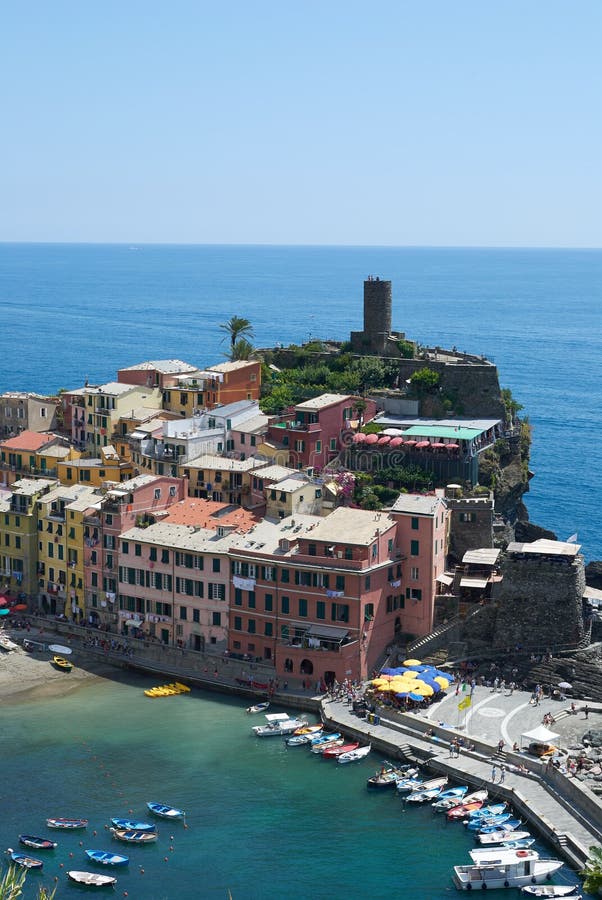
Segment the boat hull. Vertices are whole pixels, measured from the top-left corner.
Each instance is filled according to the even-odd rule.
[[[47,827],[56,829],[77,830],[86,828],[88,824],[88,820],[84,819],[51,818],[50,818],[46,820]]]
[[[30,835],[23,835],[19,835],[19,842],[24,846],[38,850],[51,850],[57,848],[57,843],[47,839]]]
[[[185,813],[181,810],[165,805],[153,802],[147,802],[147,808],[156,816],[170,820],[182,819],[185,818]]]
[[[142,844],[151,843],[157,840],[158,836],[158,832],[140,832],[111,828],[110,830],[114,838],[123,842]]]
[[[100,865],[116,867],[121,866],[126,866],[129,862],[129,857],[104,851],[86,850],[86,855],[90,861]]]
[[[454,884],[460,890],[518,888],[544,882],[564,864],[560,861],[554,860],[537,860],[529,865],[525,865],[525,871],[504,871],[502,866],[497,872],[486,867],[472,866],[460,866],[454,867]]]
[[[115,817],[111,819],[111,825],[118,829],[130,831],[155,832],[158,827],[154,824]]]
[[[43,861],[25,854],[17,852],[11,852],[9,855],[13,863],[23,868],[30,869],[41,869],[43,866]]]
[[[113,876],[102,875],[90,872],[72,870],[67,872],[68,878],[76,883],[92,887],[104,887],[116,885],[117,878]]]

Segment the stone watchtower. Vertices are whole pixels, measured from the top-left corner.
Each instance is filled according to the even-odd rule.
[[[350,338],[353,351],[359,353],[378,355],[390,355],[395,345],[389,346],[392,338],[394,342],[405,336],[392,332],[392,281],[382,280],[378,277],[370,276],[364,282],[364,327],[362,332],[352,332]]]

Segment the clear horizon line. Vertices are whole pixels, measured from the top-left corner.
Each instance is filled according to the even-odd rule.
[[[479,250],[556,250],[579,251],[602,251],[602,246],[552,245],[471,244],[368,244],[346,243],[339,244],[327,243],[320,244],[300,243],[246,242],[202,242],[158,241],[88,241],[21,240],[16,241],[0,240],[0,246],[105,246],[138,248],[143,247],[245,247],[327,249],[396,249]]]

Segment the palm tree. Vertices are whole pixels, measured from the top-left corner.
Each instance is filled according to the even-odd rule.
[[[252,338],[254,334],[253,328],[251,323],[248,319],[234,315],[226,322],[219,325],[220,329],[224,330],[227,334],[230,340],[231,348],[232,353],[239,338]]]
[[[586,863],[586,868],[581,874],[585,879],[583,887],[589,893],[594,895],[602,893],[602,849],[596,846],[592,846],[589,851],[590,855]]]
[[[232,345],[230,353],[228,354],[228,358],[232,361],[250,360],[254,354],[254,347],[249,341],[244,338],[240,338]]]
[[[11,864],[6,871],[0,881],[0,900],[15,900],[23,896],[23,889],[25,885],[27,870],[25,869],[18,871],[15,865]],[[54,900],[56,893],[56,885],[52,890],[43,886],[38,886],[37,900]]]

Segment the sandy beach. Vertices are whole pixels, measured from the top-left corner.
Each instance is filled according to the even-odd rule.
[[[18,649],[8,652],[0,649],[0,704],[25,702],[61,696],[70,693],[84,685],[101,679],[106,666],[86,659],[86,669],[79,667],[77,660],[79,654],[74,653],[71,659],[75,665],[70,672],[62,672],[52,665],[52,651],[46,651],[29,653],[19,645]]]

